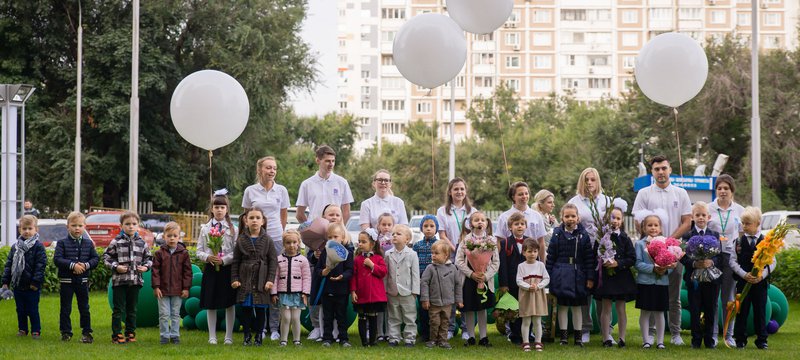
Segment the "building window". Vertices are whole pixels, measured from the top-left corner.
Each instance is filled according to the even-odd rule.
[[[405,9],[403,8],[383,8],[382,11],[382,18],[385,19],[404,19],[405,17]]]
[[[611,44],[611,32],[589,32],[585,34],[585,42],[589,44]]]
[[[585,88],[586,86],[586,79],[570,78],[564,78],[562,81],[562,87],[565,89],[574,89]]]
[[[776,12],[772,12],[768,13],[764,13],[764,26],[781,26],[781,14]]]
[[[385,42],[393,42],[396,34],[396,31],[382,31],[381,34],[381,40]]]
[[[505,33],[505,44],[511,46],[519,46],[520,44],[520,33],[515,32]]]
[[[533,91],[536,92],[551,92],[552,90],[552,83],[551,79],[543,78],[534,78],[533,81]]]
[[[622,13],[622,23],[625,24],[633,24],[638,23],[638,11],[636,10],[623,10]]]
[[[507,68],[511,68],[515,69],[520,67],[520,57],[518,56],[507,56],[505,60],[505,64]]]
[[[341,110],[347,110],[347,102],[345,101],[339,101],[338,103],[340,111]]]
[[[368,86],[362,86],[361,89],[361,94],[362,96],[366,96],[370,95],[370,87]]]
[[[384,123],[382,126],[384,135],[385,134],[393,135],[400,134],[404,134],[406,125],[401,123]]]
[[[370,102],[368,101],[362,101],[361,104],[361,109],[367,110],[370,109]]]
[[[485,87],[490,88],[494,87],[493,82],[493,77],[487,76],[478,76],[480,77],[475,77],[475,86],[478,87]]]
[[[725,24],[726,22],[727,12],[724,10],[712,10],[711,13],[711,17],[710,22],[713,24]]]
[[[561,9],[561,21],[586,21],[586,9]]]
[[[494,35],[493,33],[490,33],[486,34],[473,34],[473,37],[474,41],[479,42],[486,42],[493,41],[494,39]]]
[[[672,9],[668,8],[650,8],[649,11],[649,21],[672,21]]]
[[[381,58],[381,64],[385,66],[394,65],[393,55],[382,55]]]
[[[520,20],[520,12],[518,11],[512,11],[512,12],[507,20],[508,23],[518,23]]]
[[[635,67],[635,62],[636,56],[630,55],[626,55],[624,56],[623,57],[623,68],[627,69],[631,69]]]
[[[480,64],[489,65],[493,65],[494,63],[494,54],[492,53],[476,53],[474,54],[473,55],[473,64],[476,65],[482,65]]]
[[[551,46],[552,44],[552,33],[544,32],[537,32],[533,33],[533,45],[536,46]]]
[[[339,62],[342,63],[347,63],[347,55],[345,54],[339,54],[338,57]]]
[[[775,49],[781,47],[781,40],[782,36],[780,35],[765,35],[763,39],[763,46],[764,48]]]
[[[404,110],[404,100],[383,100],[382,103],[382,110],[391,111],[400,111]]]
[[[381,80],[381,85],[383,89],[400,89],[404,88],[404,79],[400,77],[383,77]]]
[[[535,69],[548,69],[552,68],[552,56],[548,55],[537,55],[533,57],[534,62],[533,67]]]
[[[737,25],[740,26],[751,26],[751,13],[743,13],[739,12],[741,13],[737,13]]]
[[[586,11],[587,19],[591,21],[611,21],[611,11],[606,9],[591,9]]]
[[[519,92],[520,88],[520,80],[518,79],[507,79],[506,81],[506,85],[507,87],[515,92]]]
[[[588,57],[588,61],[590,66],[607,66],[609,63],[609,57],[605,55],[589,55]]]
[[[361,73],[361,77],[362,79],[366,79],[370,78],[370,71],[368,70],[362,70]]]
[[[432,111],[432,105],[430,101],[421,101],[417,103],[417,107],[416,112],[420,114],[430,114]]]
[[[465,77],[462,75],[455,77],[455,83],[457,88],[463,88],[465,85]],[[451,82],[449,81],[442,86],[449,87]]]
[[[679,11],[679,19],[682,20],[702,20],[702,9],[700,8],[680,8]]]
[[[639,45],[639,38],[637,33],[626,32],[628,33],[622,33],[622,45],[625,47],[635,47]]]
[[[585,41],[585,34],[582,32],[563,32],[562,35],[562,43],[567,44],[583,44]]]
[[[540,9],[535,9],[537,10],[533,10],[533,22],[536,23],[550,23],[551,21],[551,12],[550,10]]]
[[[611,80],[610,78],[590,78],[588,82],[589,86],[589,88],[596,89],[606,89],[610,88],[610,84]]]
[[[339,47],[345,47],[346,45],[346,40],[342,39],[339,39],[338,42]]]
[[[564,58],[564,65],[569,66],[575,66],[576,64],[577,56],[575,55],[565,55]]]

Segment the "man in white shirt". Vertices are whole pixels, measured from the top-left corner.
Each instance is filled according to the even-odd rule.
[[[319,171],[312,176],[301,183],[296,204],[297,208],[296,218],[300,223],[322,216],[322,212],[325,206],[329,204],[335,204],[341,207],[343,219],[343,223],[346,223],[350,215],[350,204],[354,201],[348,181],[342,177],[333,173],[333,170],[335,165],[336,153],[330,146],[322,145],[317,148],[315,160],[319,167]],[[308,219],[305,213],[307,207],[309,211]]]
[[[667,212],[668,217],[661,226],[663,235],[678,239],[691,228],[691,201],[686,190],[677,187],[670,184],[671,167],[669,161],[666,157],[659,155],[651,159],[651,170],[655,183],[640,190],[637,194],[632,211],[663,209]],[[683,265],[678,262],[676,267],[669,276],[669,326],[672,337],[672,344],[677,345],[685,344],[680,336],[681,324],[681,310],[680,293],[683,270]],[[635,227],[640,228],[638,222]]]

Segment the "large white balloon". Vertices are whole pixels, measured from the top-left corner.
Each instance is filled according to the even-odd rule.
[[[637,83],[647,97],[656,102],[671,107],[677,107],[690,100],[698,94],[704,86],[708,73],[708,61],[705,53],[701,46],[693,39],[687,35],[676,33],[665,33],[655,37],[642,48],[636,60],[635,74]]]
[[[484,34],[491,33],[502,25],[509,17],[512,11],[514,3],[513,0],[447,0],[446,4],[448,13],[463,30],[473,33],[480,34]]]
[[[173,124],[180,135],[191,144],[207,150],[213,150],[226,145],[236,140],[246,127],[249,117],[249,102],[246,92],[237,80],[225,73],[214,70],[202,70],[191,74],[182,80],[173,92],[170,107]]]
[[[423,14],[414,17],[403,25],[399,30],[394,40],[393,47],[393,55],[395,64],[402,75],[408,80],[413,83],[426,88],[435,88],[454,78],[462,69],[466,60],[466,42],[463,31],[450,17],[439,14]]]

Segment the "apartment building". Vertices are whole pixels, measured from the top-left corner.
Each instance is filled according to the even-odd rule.
[[[338,110],[353,114],[358,120],[360,131],[357,147],[361,150],[387,142],[403,142],[409,121],[437,122],[438,136],[449,140],[451,110],[455,117],[455,136],[458,141],[473,134],[465,114],[473,98],[489,96],[500,82],[515,90],[523,102],[553,93],[570,93],[579,100],[595,101],[605,97],[615,97],[630,89],[636,55],[649,39],[661,33],[675,31],[687,34],[702,44],[735,33],[748,40],[751,32],[751,0],[516,0],[512,13],[507,22],[492,34],[480,35],[465,33],[468,55],[464,68],[454,81],[435,89],[424,89],[406,81],[393,63],[392,44],[397,31],[411,17],[425,13],[446,13],[446,0],[338,0]],[[797,48],[798,0],[758,0],[760,44],[763,49]],[[451,85],[455,86],[455,107],[450,107]]]

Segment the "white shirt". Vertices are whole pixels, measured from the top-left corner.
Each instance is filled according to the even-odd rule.
[[[659,208],[664,209],[668,215],[668,219],[661,225],[662,232],[665,236],[669,236],[681,225],[681,216],[686,215],[691,215],[691,201],[686,190],[669,184],[666,189],[662,189],[655,184],[640,190],[637,194],[632,210],[633,212],[646,209],[652,211]]]
[[[466,208],[464,206],[457,208],[451,208],[451,214],[448,216],[443,205],[438,209],[436,214],[439,224],[439,231],[444,231],[447,237],[454,246],[457,247],[460,238],[461,230],[464,220],[477,210],[474,206],[469,213],[466,212]]]
[[[352,203],[354,200],[348,181],[342,177],[333,173],[326,179],[322,178],[318,172],[302,182],[299,191],[296,206],[304,206],[308,208],[309,212],[308,221],[322,216],[323,209],[329,204],[335,204],[340,206]]]
[[[242,208],[259,208],[264,214],[267,221],[267,235],[271,237],[274,242],[281,243],[282,240],[283,226],[280,219],[280,213],[282,209],[288,209],[290,202],[288,192],[286,188],[280,184],[274,183],[271,189],[267,190],[259,183],[248,186],[245,190],[242,199]]]
[[[372,197],[362,202],[360,207],[359,220],[359,224],[366,224],[372,228],[377,228],[379,216],[384,213],[388,213],[392,215],[394,219],[394,224],[408,224],[408,218],[405,206],[404,201],[398,197],[391,195],[381,198],[377,194]]]
[[[722,246],[723,252],[730,254],[734,254],[735,241],[743,231],[741,221],[741,216],[744,211],[744,207],[734,202],[725,210],[721,209],[716,199],[708,205],[709,217],[709,221],[707,227],[715,231],[719,232],[721,236],[725,236],[727,240],[722,242]],[[726,225],[723,231],[723,224]]]
[[[540,213],[529,207],[528,207],[522,212],[528,225],[523,235],[537,240],[546,235],[544,220]],[[493,232],[496,237],[508,238],[512,236],[512,233],[509,228],[507,223],[510,216],[521,211],[512,206],[513,207],[500,215],[497,220],[497,227]]]
[[[594,244],[597,238],[597,228],[592,213],[591,203],[588,197],[585,197],[581,195],[576,195],[567,202],[573,204],[578,208],[578,214],[580,222],[589,235],[592,244]],[[609,207],[613,207],[612,199],[602,193],[599,193],[594,200],[597,208],[599,217],[602,218]]]

